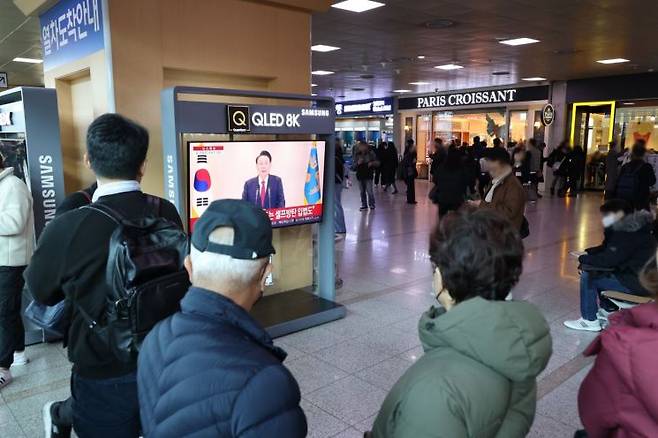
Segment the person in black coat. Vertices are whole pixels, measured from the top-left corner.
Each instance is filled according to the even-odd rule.
[[[382,155],[384,159],[381,163],[382,180],[382,184],[384,187],[384,191],[388,191],[388,187],[393,187],[393,194],[398,194],[398,189],[396,183],[396,173],[398,166],[398,151],[393,142],[386,142],[385,150]]]
[[[417,204],[415,197],[415,179],[417,178],[418,174],[416,166],[417,162],[417,152],[415,143],[413,139],[408,139],[407,142],[405,152],[401,164],[403,168],[403,175],[407,188],[407,204]]]
[[[569,164],[567,158],[568,155],[571,151],[569,145],[566,141],[562,141],[557,148],[551,152],[547,160],[547,164],[552,170],[552,174],[553,178],[550,191],[551,195],[555,195],[557,190],[558,196],[563,197],[566,191],[566,182],[569,171]]]
[[[440,217],[443,216],[449,212],[458,210],[463,204],[465,200],[468,180],[462,157],[459,151],[451,148],[448,152],[446,157],[436,170],[434,176],[435,187],[432,191],[432,201],[437,204]]]
[[[519,181],[522,185],[530,183],[530,158],[528,154],[523,148],[517,147],[513,153],[513,160],[512,162],[514,175],[519,179]]]
[[[584,149],[580,146],[576,145],[567,157],[569,170],[567,178],[569,193],[569,197],[576,197],[578,192],[583,189],[585,168],[586,164],[586,155]]]
[[[375,152],[377,159],[380,163],[380,167],[376,167],[374,170],[374,186],[376,187],[380,185],[383,186],[385,185],[383,180],[384,178],[382,166],[387,157],[386,151],[387,143],[381,140],[375,150]]]
[[[622,167],[617,180],[615,190],[616,197],[623,199],[630,203],[637,210],[645,210],[650,211],[650,201],[651,189],[656,183],[656,177],[653,167],[645,161],[646,151],[645,142],[640,140],[633,147],[631,154],[631,161]]]
[[[602,291],[609,290],[639,295],[648,295],[648,291],[643,288],[639,281],[639,273],[645,265],[656,254],[656,240],[653,234],[654,219],[650,213],[644,211],[634,212],[630,204],[622,200],[609,200],[601,208],[604,237],[603,243],[599,246],[587,249],[585,253],[579,257],[581,276],[580,280],[581,318],[577,320],[564,322],[565,326],[576,330],[601,331],[599,316],[607,316],[607,312],[599,312],[597,301]]]
[[[148,438],[209,437],[238,438],[254,438],[273,437],[300,438],[307,436],[307,422],[300,405],[300,388],[290,372],[282,363],[287,353],[275,346],[267,331],[248,313],[261,296],[266,279],[272,270],[270,257],[275,251],[272,245],[272,228],[267,214],[257,207],[243,201],[227,199],[213,202],[196,224],[191,241],[191,252],[185,263],[193,285],[181,302],[181,310],[158,324],[146,337],[139,355],[138,368],[138,383],[143,435]]]

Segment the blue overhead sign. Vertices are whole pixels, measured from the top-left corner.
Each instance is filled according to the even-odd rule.
[[[393,97],[388,97],[386,98],[381,98],[355,101],[341,102],[335,105],[337,117],[362,116],[367,115],[387,115],[393,113]]]
[[[103,21],[102,0],[62,0],[40,16],[41,34],[41,39],[44,57],[44,71],[49,70],[84,57],[104,48]]]

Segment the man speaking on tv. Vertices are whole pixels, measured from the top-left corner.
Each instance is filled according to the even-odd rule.
[[[285,201],[283,185],[281,178],[270,174],[272,159],[271,154],[267,151],[263,151],[256,157],[256,164],[258,176],[250,179],[245,182],[242,199],[264,209],[281,208],[285,207]]]

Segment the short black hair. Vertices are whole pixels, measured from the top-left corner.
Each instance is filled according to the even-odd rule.
[[[429,256],[432,262],[439,270],[442,276],[444,286],[457,303],[479,296],[489,300],[504,300],[514,286],[518,283],[522,270],[524,247],[519,233],[508,220],[495,211],[488,209],[476,209],[465,207],[456,212],[446,215],[436,227],[430,238]]]
[[[149,144],[149,135],[147,129],[133,121],[118,114],[108,113],[96,118],[89,127],[87,133],[87,151],[92,170],[98,176],[113,179],[123,179],[132,180],[137,178],[141,167],[146,160]]]
[[[633,146],[632,149],[631,153],[633,158],[640,159],[644,158],[647,152],[646,146],[646,142],[643,140],[637,140]]]
[[[269,160],[271,164],[272,160],[272,157],[270,153],[268,151],[264,150],[259,153],[259,154],[256,158],[256,163],[257,163],[259,158],[265,156],[263,157],[267,157]]]
[[[506,164],[511,164],[511,159],[509,153],[505,149],[496,147],[487,150],[485,156],[486,159],[493,162],[498,162]]]
[[[406,140],[406,144],[408,145],[413,144],[416,142],[411,138],[410,138]]]
[[[493,143],[494,147],[501,147],[502,142],[500,138],[497,137],[493,139]]]
[[[621,199],[610,199],[600,206],[600,212],[604,214],[609,213],[614,213],[622,211],[626,214],[630,214],[634,212],[634,208],[628,201]]]

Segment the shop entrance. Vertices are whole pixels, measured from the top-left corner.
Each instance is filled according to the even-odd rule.
[[[605,186],[605,160],[608,150],[608,145],[613,137],[613,125],[615,102],[593,102],[577,103],[573,104],[572,117],[571,145],[582,147],[586,155],[584,166],[581,172],[582,176],[580,184],[581,188],[598,190],[602,190]]]

